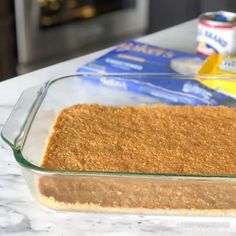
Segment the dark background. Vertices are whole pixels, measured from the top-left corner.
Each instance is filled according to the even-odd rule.
[[[191,19],[196,18],[202,13],[207,12],[220,10],[224,10],[234,12],[236,12],[236,0],[152,0],[150,1],[149,20],[149,27],[147,33],[155,32],[183,22]]]
[[[236,12],[236,0],[150,0],[149,19],[149,25],[146,34],[149,34],[169,27],[197,17],[203,12],[221,10],[226,10]],[[0,81],[11,77],[16,76],[17,57],[16,42],[15,28],[14,17],[14,0],[1,0],[0,3]]]
[[[14,5],[12,0],[1,0],[0,3],[0,81],[14,76],[16,75],[16,66],[17,62],[16,51],[15,33],[14,20]]]

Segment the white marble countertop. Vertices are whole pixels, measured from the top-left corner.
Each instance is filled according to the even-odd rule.
[[[69,213],[55,212],[45,208],[36,203],[30,194],[25,183],[18,166],[9,147],[0,139],[0,234],[2,236],[10,236],[53,235],[57,236],[68,235],[123,235],[209,235],[236,235],[236,219],[232,217],[190,217],[139,215],[107,214],[77,213]],[[68,61],[8,80],[4,82],[0,83],[0,130],[22,91],[27,88],[56,77],[71,74],[81,65],[97,57],[107,50],[102,51]],[[195,51],[196,25],[196,21],[193,21],[144,37],[138,40],[160,46],[188,51]]]

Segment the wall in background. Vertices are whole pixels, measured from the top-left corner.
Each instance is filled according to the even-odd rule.
[[[199,0],[179,0],[175,1],[171,0],[151,0],[150,3],[149,25],[148,34],[151,33],[167,28],[174,25],[179,24],[185,21],[190,20],[197,17],[200,11]]]
[[[150,0],[149,28],[147,33],[155,32],[172,26],[198,17],[201,13],[205,12],[221,10],[236,12],[236,0],[179,0],[175,1],[171,0]]]
[[[201,0],[201,12],[213,11],[222,10],[236,12],[236,1],[234,0],[205,0]]]

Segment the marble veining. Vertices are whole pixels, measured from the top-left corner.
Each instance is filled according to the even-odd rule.
[[[218,235],[236,235],[236,219],[232,217],[189,217],[165,216],[143,215],[107,214],[80,213],[56,212],[39,205],[32,197],[26,185],[21,173],[19,166],[14,159],[11,148],[0,138],[0,229],[0,235],[3,236],[26,235],[26,236],[37,235],[43,236],[46,235],[94,235],[98,236],[103,235],[156,235],[203,235],[204,233]],[[0,98],[1,102],[0,109],[0,131],[3,126],[13,107],[14,106],[8,103],[7,98],[1,97],[1,83],[0,85]],[[17,90],[17,85],[11,89]],[[15,96],[15,101],[18,99]]]
[[[200,236],[198,235],[231,236],[236,235],[236,218],[230,217],[194,217],[172,216],[139,215],[121,214],[110,214],[88,213],[78,212],[74,213],[68,212],[56,212],[39,205],[33,198],[30,193],[22,176],[20,168],[13,156],[12,151],[8,145],[0,138],[0,236],[30,236],[37,235],[44,236],[48,235],[53,236],[81,235],[90,236],[94,236],[109,235],[114,236],[143,235],[152,236],[156,235],[171,236]],[[102,54],[97,53],[86,57],[76,59],[15,78],[15,79],[0,83],[0,132],[4,124],[19,96],[24,89],[41,83],[49,79],[68,74],[73,74],[78,66]],[[158,37],[155,34],[144,40],[156,42]],[[165,46],[163,41],[163,47]]]

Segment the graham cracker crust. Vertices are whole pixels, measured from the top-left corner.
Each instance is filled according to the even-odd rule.
[[[234,175],[236,171],[235,149],[236,139],[235,131],[236,123],[236,109],[224,107],[180,106],[162,106],[158,105],[150,106],[117,107],[93,105],[76,105],[62,110],[56,119],[42,163],[42,167],[63,170],[97,171],[135,173],[152,173],[186,175]],[[65,176],[61,177],[55,176],[43,176],[39,181],[39,190],[43,200],[59,207],[60,202],[63,209],[77,208],[82,205],[89,208],[89,206],[101,208],[148,209],[190,209],[209,211],[230,211],[236,208],[236,201],[233,197],[236,193],[236,186],[233,182],[211,181],[207,182],[202,180],[161,180],[135,177],[130,179],[125,178],[80,176]]]

